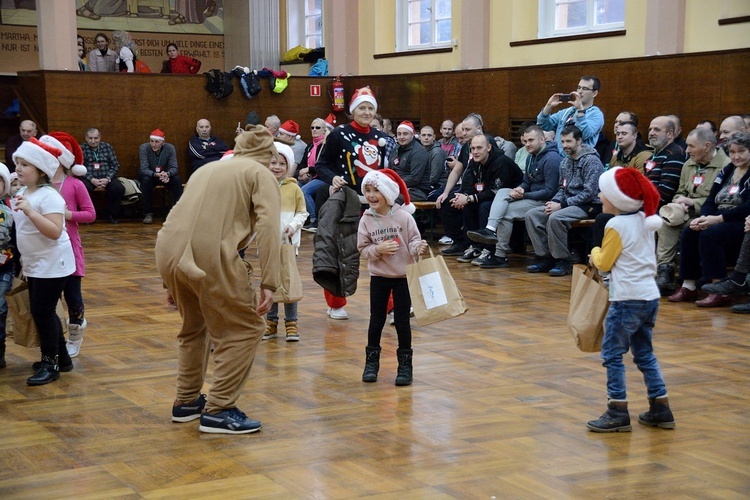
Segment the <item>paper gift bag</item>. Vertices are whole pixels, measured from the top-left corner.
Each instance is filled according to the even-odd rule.
[[[296,247],[286,238],[280,249],[280,279],[281,285],[274,293],[274,302],[286,303],[299,302],[303,297],[303,292],[301,278],[297,267],[296,258]]]
[[[577,265],[573,269],[570,302],[567,320],[567,326],[576,342],[577,347],[584,352],[597,352],[601,351],[601,345],[604,332],[604,320],[607,313],[609,302],[609,294],[607,288],[601,283],[600,278],[595,268]]]
[[[8,315],[6,323],[6,332],[8,336],[12,336],[15,344],[30,348],[39,347],[39,335],[31,314],[30,300],[28,287],[28,283],[22,279],[15,278],[11,289],[6,296],[8,308]],[[67,318],[61,301],[58,301],[56,312],[62,323],[64,333],[67,333]]]
[[[418,325],[423,326],[464,314],[468,309],[466,302],[457,287],[441,255],[435,256],[430,248],[430,258],[420,258],[415,263],[407,265],[407,281],[415,317]]]

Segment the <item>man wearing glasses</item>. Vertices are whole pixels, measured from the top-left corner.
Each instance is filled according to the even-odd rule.
[[[545,131],[556,131],[556,138],[559,150],[563,151],[560,133],[566,126],[574,125],[582,132],[583,146],[595,148],[599,134],[604,124],[604,116],[600,109],[592,104],[598,93],[601,84],[596,76],[584,76],[580,79],[577,89],[569,94],[556,93],[552,95],[537,117],[537,124]],[[569,102],[571,106],[553,114],[552,110],[564,102]]]

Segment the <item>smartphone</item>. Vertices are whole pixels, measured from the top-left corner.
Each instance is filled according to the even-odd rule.
[[[573,100],[573,98],[571,94],[560,94],[559,96],[559,100],[562,102],[568,102]]]

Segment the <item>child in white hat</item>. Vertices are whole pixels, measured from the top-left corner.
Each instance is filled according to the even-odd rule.
[[[61,371],[72,371],[73,363],[67,352],[65,338],[60,320],[56,313],[56,306],[65,287],[68,278],[76,269],[71,242],[65,227],[66,204],[59,192],[51,185],[51,181],[60,166],[59,158],[64,154],[62,150],[41,142],[34,137],[23,143],[13,155],[19,180],[25,187],[16,194],[12,201],[18,249],[22,256],[23,274],[28,279],[32,316],[39,334],[41,354],[41,362],[35,366],[36,373],[26,381],[33,386],[46,384],[58,380]]]
[[[655,233],[663,222],[656,213],[661,196],[649,179],[634,168],[615,167],[602,174],[599,179],[600,195],[604,212],[616,215],[607,222],[601,247],[592,248],[590,263],[601,271],[610,272],[610,306],[606,317],[601,355],[607,374],[607,409],[598,420],[588,421],[588,428],[595,432],[626,432],[631,430],[625,379],[625,367],[621,358],[628,350],[632,351],[635,363],[644,376],[650,410],[639,415],[638,422],[644,425],[670,429],[676,425],[668,403],[667,391],[658,362],[653,352],[652,335],[658,309],[660,294],[656,282]]]

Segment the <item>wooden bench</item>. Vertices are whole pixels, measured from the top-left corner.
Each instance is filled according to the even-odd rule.
[[[430,242],[434,242],[434,227],[435,223],[434,216],[435,215],[433,211],[436,210],[436,203],[429,201],[413,201],[412,203],[415,207],[417,211],[424,211],[428,214],[429,224]]]

